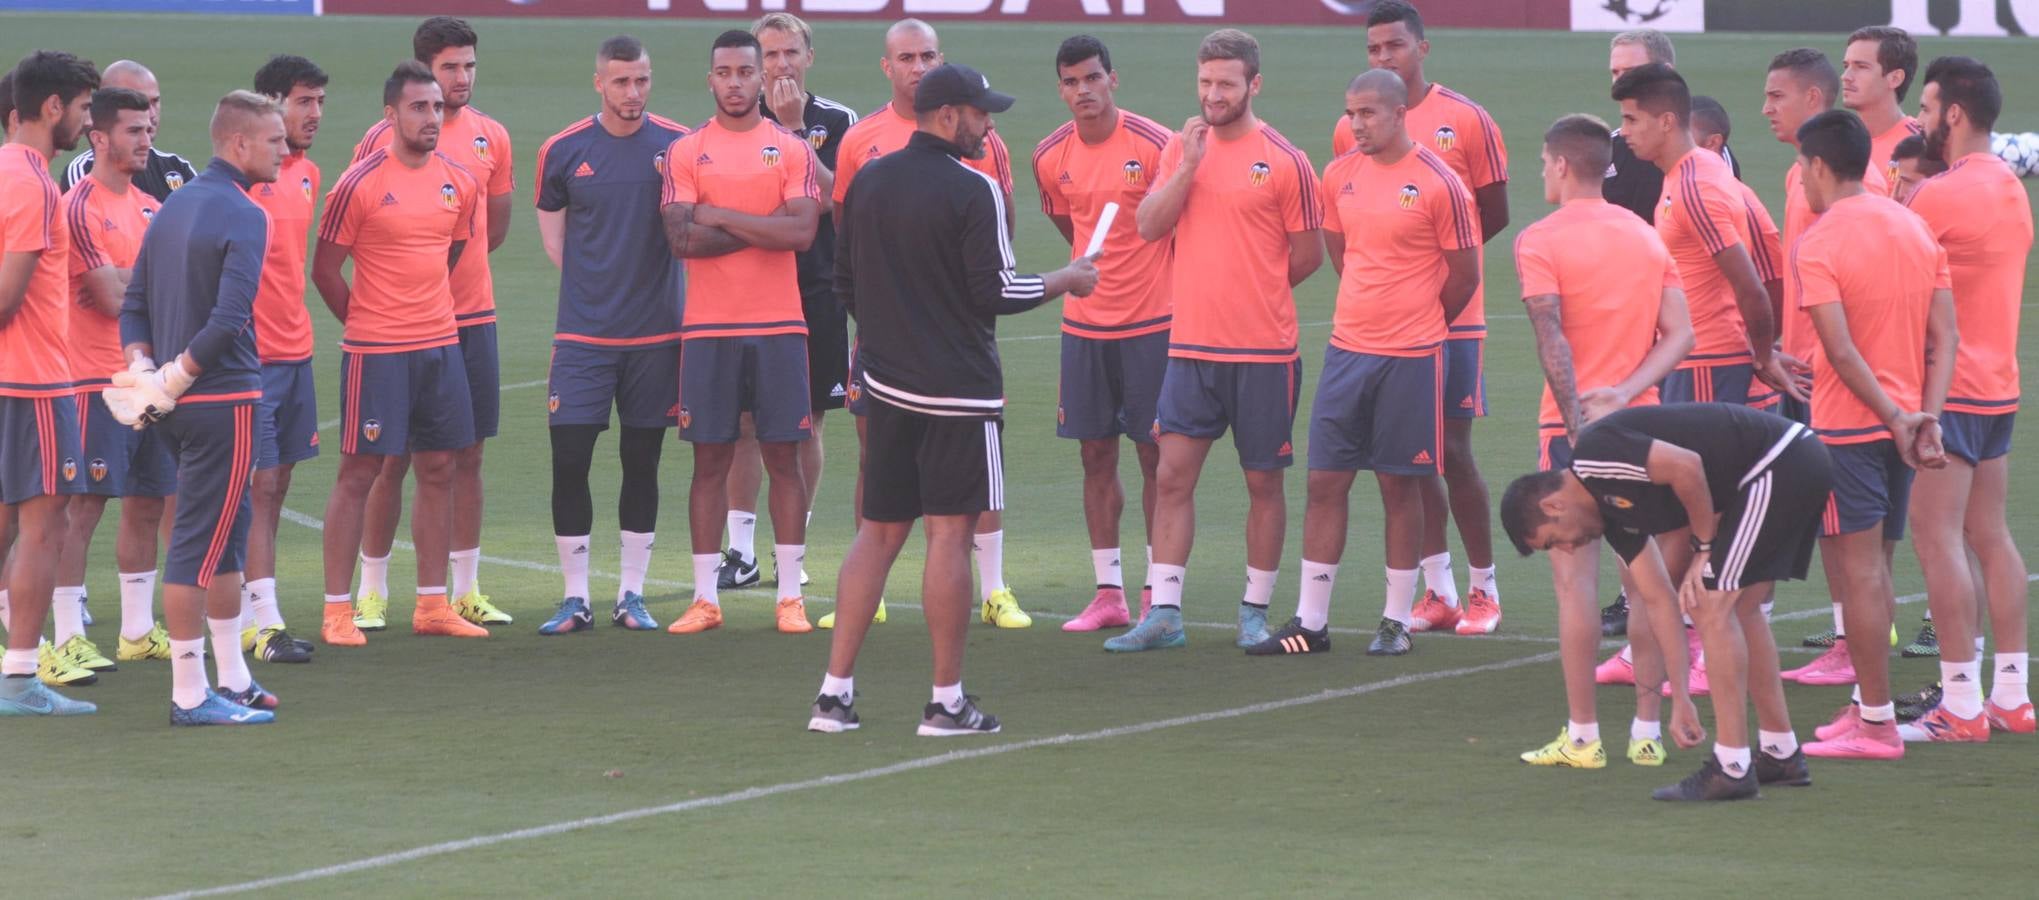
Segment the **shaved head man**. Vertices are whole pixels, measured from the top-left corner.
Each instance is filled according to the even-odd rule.
[[[196,169],[184,158],[152,144],[146,167],[133,176],[132,183],[158,202],[166,200],[169,194],[197,176]],[[160,128],[162,95],[157,77],[147,66],[133,60],[123,59],[108,65],[101,74],[103,87],[133,90],[143,95],[149,103],[148,117],[152,134]],[[60,187],[66,191],[90,174],[95,158],[94,152],[89,146],[64,168]]]

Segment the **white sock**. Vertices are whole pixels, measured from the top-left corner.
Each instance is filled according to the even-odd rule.
[[[1863,721],[1877,723],[1889,723],[1895,720],[1894,703],[1887,703],[1873,707],[1858,702],[1859,714]]]
[[[1633,644],[1624,644],[1618,656],[1625,661],[1633,665]]]
[[[5,588],[0,588],[0,630],[11,630],[11,607],[9,590]]]
[[[846,701],[852,700],[854,695],[853,676],[840,678],[826,673],[819,693],[838,697]]]
[[[456,599],[467,596],[471,592],[478,592],[478,571],[480,559],[480,548],[475,548],[452,551],[449,555],[451,578],[451,596]]]
[[[72,637],[84,633],[80,600],[84,592],[82,587],[60,587],[54,588],[50,610],[54,631],[54,644],[60,647]]]
[[[417,586],[416,593],[419,599],[436,596],[444,600],[448,599],[446,586],[421,586]]]
[[[1099,587],[1123,587],[1122,567],[1119,548],[1114,547],[1105,549],[1092,549],[1094,576]]]
[[[1982,656],[1985,648],[1985,636],[1978,634],[1975,638],[1974,642],[1976,655],[1978,659]]]
[[[327,594],[323,595],[324,601],[328,606],[335,605],[342,605],[351,603],[352,599],[351,595],[345,594]]]
[[[564,593],[566,597],[576,597],[587,599],[589,592],[589,572],[590,536],[555,536],[556,549],[564,578]]]
[[[982,599],[989,599],[992,593],[1005,588],[1002,565],[1003,534],[1003,530],[973,535],[973,546]]]
[[[1243,603],[1265,609],[1270,605],[1278,576],[1278,570],[1258,570],[1249,566],[1246,571],[1246,585],[1242,599]]]
[[[1944,691],[1943,704],[1951,714],[1964,719],[1971,719],[1982,714],[1982,700],[1980,670],[1981,662],[1979,658],[1965,663],[1940,662],[1941,680]]]
[[[233,691],[243,691],[248,688],[252,680],[241,651],[239,617],[224,619],[207,619],[212,641],[211,653],[214,659],[216,682],[220,688]]]
[[[946,710],[953,713],[960,710],[964,702],[964,695],[961,682],[949,686],[935,685],[932,689],[932,701],[939,704]]]
[[[1994,676],[1991,697],[1991,702],[1998,707],[2007,710],[2014,710],[2030,702],[2028,691],[2029,663],[2029,652],[2011,653],[1999,652],[1995,655]]]
[[[173,703],[184,709],[193,709],[203,702],[209,686],[204,671],[204,639],[185,641],[173,640],[169,642],[172,666],[173,684]],[[238,638],[233,646],[238,650]]]
[[[1714,749],[1714,756],[1728,775],[1738,778],[1743,777],[1748,773],[1751,761],[1751,750],[1746,747],[1733,748],[1716,742]]]
[[[1838,638],[1845,638],[1845,628],[1843,616],[1843,605],[1837,601],[1832,604],[1832,612],[1834,625],[1834,629]]]
[[[1766,623],[1770,621],[1772,617],[1774,606],[1774,599],[1762,603],[1759,608],[1761,615]]]
[[[1415,599],[1418,570],[1398,570],[1390,568],[1386,570],[1386,592],[1383,616],[1407,626],[1411,619],[1411,615]]]
[[[35,676],[39,666],[38,650],[34,649],[23,650],[7,649],[0,656],[0,673],[9,676]]]
[[[1181,610],[1186,567],[1161,564],[1149,565],[1148,583],[1152,586],[1153,596],[1152,607],[1171,607]]]
[[[776,572],[782,573],[778,579],[777,599],[781,601],[800,598],[803,593],[798,575],[804,563],[805,544],[788,545],[774,543],[773,552]]]
[[[1498,603],[1499,597],[1496,569],[1493,565],[1485,568],[1469,567],[1469,580],[1468,585],[1469,591],[1475,590],[1484,591],[1490,599]]]
[[[1301,564],[1301,581],[1297,613],[1303,627],[1315,631],[1323,630],[1328,624],[1328,612],[1338,568],[1337,564],[1317,563],[1304,558]]]
[[[732,510],[727,513],[726,523],[730,539],[730,547],[738,551],[744,561],[754,564],[758,560],[755,548],[755,537],[757,518],[755,512]]]
[[[1799,744],[1793,731],[1775,732],[1759,730],[1758,735],[1762,751],[1774,759],[1787,759],[1798,750]]]
[[[1570,739],[1575,746],[1582,747],[1600,740],[1600,730],[1597,722],[1582,723],[1568,721],[1566,730]]]
[[[705,600],[718,607],[717,578],[719,568],[723,558],[720,553],[692,554],[692,562],[695,600]]]
[[[1661,740],[1662,736],[1661,721],[1647,720],[1639,718],[1633,718],[1631,725],[1630,741],[1635,742],[1650,740]]]
[[[121,636],[131,640],[139,640],[147,636],[154,628],[156,624],[153,614],[153,596],[157,573],[153,570],[144,572],[130,573],[119,573],[120,584]]]
[[[1434,592],[1450,607],[1455,609],[1460,604],[1452,573],[1452,560],[1449,551],[1419,560],[1419,564],[1423,577],[1424,587],[1429,591]]]
[[[253,617],[253,625],[259,629],[283,628],[285,623],[277,603],[275,578],[265,578],[247,582],[244,589],[247,599],[246,612]]]
[[[362,568],[358,593],[364,595],[370,593],[374,593],[385,598],[389,597],[388,578],[389,557],[372,558],[364,554],[360,558]]]
[[[655,534],[651,532],[619,531],[619,538],[621,559],[620,564],[621,577],[617,597],[618,604],[623,601],[625,594],[634,593],[641,596],[644,592],[644,586],[654,545]],[[583,564],[581,576],[585,586],[586,568]]]

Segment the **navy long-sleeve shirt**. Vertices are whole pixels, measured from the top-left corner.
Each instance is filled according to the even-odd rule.
[[[235,398],[261,389],[260,366],[253,332],[252,311],[270,235],[269,216],[244,193],[252,182],[233,165],[214,157],[206,169],[163,204],[146,232],[124,299],[119,321],[122,344],[151,343],[156,360],[164,364],[186,352],[202,371],[185,396],[188,401]]]

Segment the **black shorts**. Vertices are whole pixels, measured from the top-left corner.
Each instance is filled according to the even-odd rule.
[[[830,291],[823,290],[803,295],[803,309],[808,328],[807,340],[811,410],[815,412],[845,408],[848,396],[849,346],[847,316]]]
[[[1795,425],[1773,449],[1775,459],[1759,464],[1742,478],[1735,503],[1720,511],[1720,521],[1705,581],[1709,589],[1731,591],[1762,583],[1806,578],[1833,481],[1833,464],[1828,450],[1809,429]]]
[[[863,518],[884,522],[908,522],[925,515],[965,515],[1003,509],[1001,419],[933,416],[903,410],[873,398],[866,404],[867,433],[863,465],[864,473]]]

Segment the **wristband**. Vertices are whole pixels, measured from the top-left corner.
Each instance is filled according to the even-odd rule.
[[[1695,554],[1702,553],[1710,554],[1713,547],[1713,542],[1709,540],[1702,540],[1694,536],[1691,539],[1691,546],[1692,550]]]

